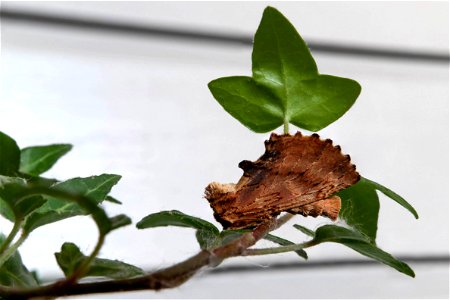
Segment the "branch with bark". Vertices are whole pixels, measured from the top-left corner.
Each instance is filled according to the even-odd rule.
[[[4,299],[27,299],[41,297],[53,297],[88,294],[131,291],[146,290],[159,290],[177,287],[192,278],[201,268],[209,266],[214,267],[218,266],[222,261],[228,258],[244,255],[248,248],[254,245],[270,232],[278,228],[290,219],[292,215],[288,214],[277,219],[273,219],[258,226],[253,230],[242,235],[228,244],[221,246],[211,250],[203,250],[184,261],[164,269],[142,276],[128,279],[81,283],[67,279],[56,282],[52,284],[40,287],[28,289],[23,289],[0,287],[0,297]]]

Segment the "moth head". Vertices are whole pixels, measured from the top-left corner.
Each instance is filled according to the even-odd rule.
[[[221,199],[230,193],[234,193],[236,189],[235,187],[236,185],[232,183],[226,184],[224,184],[216,182],[211,182],[205,189],[205,198],[210,202],[214,202]]]

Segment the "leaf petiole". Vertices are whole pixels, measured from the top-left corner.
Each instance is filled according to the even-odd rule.
[[[283,133],[285,134],[289,134],[289,122],[288,120],[284,120],[283,129]]]
[[[28,235],[26,232],[22,232],[21,236],[20,237],[17,241],[4,251],[0,257],[0,267],[12,256],[23,243],[26,239],[27,239]]]
[[[249,256],[264,255],[281,253],[294,251],[298,251],[306,248],[311,247],[317,244],[315,241],[312,240],[307,242],[299,244],[296,244],[278,247],[263,248],[257,249],[247,249],[247,250],[243,252],[242,256]]]
[[[1,244],[0,251],[0,257],[4,255],[3,254],[5,251],[9,246],[19,231],[22,225],[22,222],[16,220],[13,227],[11,231],[2,245]],[[0,264],[0,268],[1,266],[3,264]]]

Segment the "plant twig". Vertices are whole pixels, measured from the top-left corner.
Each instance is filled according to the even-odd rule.
[[[277,219],[276,228],[273,230],[277,229],[292,219],[295,215],[294,215],[290,213],[287,213]]]
[[[210,250],[204,250],[184,261],[175,265],[147,275],[128,279],[103,281],[86,283],[78,283],[64,280],[45,286],[28,289],[21,289],[5,287],[0,287],[0,297],[4,299],[28,299],[34,297],[52,297],[76,295],[99,293],[145,290],[158,290],[175,287],[181,285],[189,279],[201,268],[207,266],[215,266],[221,263],[225,259],[236,256],[240,256],[247,248],[252,246],[269,232],[277,228],[278,223],[274,218],[270,221],[258,226],[252,231],[244,234],[239,238],[226,245]]]
[[[208,251],[204,250],[189,259],[171,267],[144,276],[128,279],[83,283],[72,283],[66,280],[59,281],[49,285],[45,286],[28,289],[23,289],[0,287],[0,296],[4,299],[27,299],[35,297],[52,297],[87,294],[113,292],[133,291],[142,290],[157,290],[175,287],[183,283],[187,280],[199,269],[209,263],[209,259],[211,255]]]

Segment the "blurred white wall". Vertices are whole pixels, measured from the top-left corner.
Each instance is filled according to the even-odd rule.
[[[263,152],[263,142],[269,135],[252,133],[224,112],[209,93],[206,84],[216,77],[251,74],[251,48],[109,34],[40,26],[4,21],[1,28],[1,90],[0,129],[15,138],[21,146],[62,142],[73,143],[75,148],[46,175],[64,179],[107,172],[124,175],[112,194],[125,203],[121,206],[110,205],[107,210],[112,214],[126,212],[135,222],[150,213],[166,209],[176,209],[213,221],[210,207],[202,196],[204,187],[211,181],[234,182],[242,175],[237,165],[243,159],[256,160]],[[420,219],[416,220],[405,210],[389,199],[381,197],[378,246],[395,255],[447,255],[449,239],[448,148],[448,131],[449,71],[448,64],[343,56],[313,53],[321,72],[356,79],[362,84],[363,91],[354,107],[342,118],[319,133],[341,145],[344,152],[349,153],[361,174],[386,185],[405,197],[419,211]],[[229,32],[254,34],[265,5],[275,6],[290,19],[306,40],[439,52],[449,52],[448,3],[444,2],[195,2],[2,2],[2,9],[22,9],[78,16],[103,17],[118,20]],[[194,236],[185,229],[157,229],[139,233],[131,225],[110,236],[102,253],[105,257],[121,259],[148,268],[165,266],[195,253],[197,248]],[[333,271],[341,280],[331,285],[329,297],[435,297],[448,297],[448,266],[437,270],[419,267],[415,281],[385,267],[374,270],[357,269],[360,277],[387,284],[383,294],[377,286],[358,285],[353,295],[345,286],[354,276],[354,270]],[[60,274],[52,256],[64,241],[77,242],[85,252],[93,247],[96,232],[90,219],[75,218],[37,230],[21,249],[26,265],[43,270],[44,275]],[[360,257],[341,245],[325,244],[308,251],[311,260]],[[163,297],[220,297],[197,292],[208,285],[199,280],[185,288],[156,295]],[[275,256],[232,260],[229,264],[269,264],[273,262],[298,260],[292,253]],[[286,285],[286,281],[297,282],[297,273],[274,275],[274,284],[289,291],[282,297],[296,297],[297,286]],[[233,294],[232,281],[221,286],[229,297],[263,297],[262,294]],[[279,233],[297,242],[306,238],[290,228],[283,228]],[[327,220],[298,218],[297,221],[315,228]],[[300,277],[311,286],[321,284],[308,281],[307,270]],[[269,290],[263,294],[270,298],[281,295]],[[313,292],[304,297],[315,298]],[[2,229],[10,226],[3,222]]]
[[[353,43],[369,45],[427,49],[431,51],[437,50],[446,51],[448,47],[448,4],[444,1],[386,1],[382,2],[374,1],[263,1],[177,1],[110,1],[106,3],[102,1],[19,1],[15,2],[3,1],[1,7],[31,10],[35,12],[49,12],[73,16],[111,18],[115,20],[130,21],[142,24],[155,24],[186,27],[204,30],[209,29],[219,32],[229,32],[254,33],[259,22],[263,9],[269,5],[276,7],[297,27],[303,37],[343,43]]]

